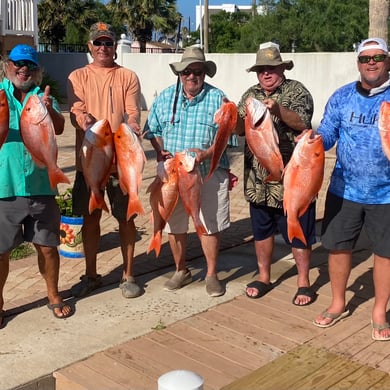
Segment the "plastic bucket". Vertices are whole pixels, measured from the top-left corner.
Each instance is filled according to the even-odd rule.
[[[70,258],[80,258],[84,257],[84,252],[82,240],[82,235],[81,231],[83,223],[83,217],[75,217],[61,216],[60,225],[60,242],[59,251],[60,255]]]

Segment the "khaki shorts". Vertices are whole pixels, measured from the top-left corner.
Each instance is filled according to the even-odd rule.
[[[227,229],[230,225],[229,191],[228,190],[229,180],[228,171],[223,169],[217,169],[209,180],[204,182],[201,188],[201,203],[200,218],[209,234],[213,234]],[[184,208],[180,198],[178,203],[164,230],[167,233],[179,234],[186,233],[189,228],[189,217]]]
[[[35,196],[31,197],[16,197],[0,199],[0,224],[2,231],[0,238],[0,253],[5,253],[15,248],[25,241],[40,245],[52,247],[57,247],[59,243],[60,212],[54,196]]]

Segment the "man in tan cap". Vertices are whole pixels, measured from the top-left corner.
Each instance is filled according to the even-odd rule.
[[[100,222],[102,215],[102,209],[96,209],[90,215],[88,206],[90,195],[90,190],[87,186],[82,168],[80,153],[86,130],[99,120],[107,119],[114,133],[122,122],[129,124],[134,131],[139,132],[140,128],[140,110],[141,92],[139,80],[135,72],[116,63],[116,36],[112,26],[103,22],[97,22],[91,26],[89,36],[88,47],[93,59],[92,63],[73,71],[68,77],[68,99],[71,121],[76,130],[76,175],[73,194],[73,212],[77,215],[83,215],[82,235],[85,255],[85,274],[81,276],[80,281],[71,288],[72,294],[76,297],[83,297],[91,293],[102,285],[102,277],[97,271],[97,256],[100,239]],[[106,187],[102,191],[103,196],[107,190],[112,214],[118,221],[123,262],[121,279],[119,285],[124,298],[134,298],[140,296],[144,290],[136,283],[133,272],[134,255],[136,236],[135,215],[128,220],[126,214],[129,195],[125,195],[120,189],[116,170],[114,166]]]
[[[290,243],[287,233],[287,220],[283,210],[283,188],[282,181],[265,181],[269,173],[257,160],[249,149],[246,142],[245,147],[244,178],[244,188],[245,198],[249,202],[252,227],[255,243],[255,249],[259,271],[258,280],[247,285],[246,294],[249,298],[259,298],[266,294],[272,287],[271,282],[271,264],[274,245],[274,238],[277,233],[281,233],[286,242],[291,245],[298,272],[297,291],[293,299],[293,304],[300,306],[308,305],[313,302],[316,296],[310,287],[309,274],[311,246],[315,241],[315,203],[312,203],[308,210],[300,219],[304,234],[307,242],[307,246],[295,238]],[[270,112],[274,126],[278,134],[280,151],[285,166],[290,159],[295,146],[294,138],[304,130],[311,128],[311,121],[313,113],[313,100],[311,94],[300,82],[286,78],[284,74],[285,70],[291,70],[294,65],[292,61],[283,61],[280,54],[278,45],[272,42],[261,44],[256,56],[256,63],[246,71],[251,72],[256,72],[258,83],[251,87],[243,94],[238,106],[239,114],[240,134],[244,134],[243,118],[245,117],[245,102],[248,97],[252,97],[264,103]]]
[[[216,63],[206,60],[202,48],[192,46],[185,49],[180,62],[173,62],[170,66],[174,74],[178,76],[177,83],[167,88],[157,97],[150,110],[146,127],[147,135],[156,151],[158,162],[171,158],[178,152],[190,150],[204,178],[208,172],[213,151],[213,143],[218,127],[213,118],[215,113],[220,107],[225,98],[225,93],[205,82],[205,76],[213,77],[216,72]],[[209,180],[202,182],[201,192],[200,218],[208,233],[200,236],[200,240],[207,264],[206,283],[206,290],[209,295],[215,297],[225,294],[225,288],[217,278],[217,262],[220,240],[220,232],[230,226],[228,184],[229,186],[229,164],[228,157],[225,150],[220,160],[219,166]],[[165,283],[165,290],[172,291],[178,289],[191,282],[192,278],[191,272],[186,266],[186,247],[189,218],[184,209],[180,199],[167,223],[165,231],[168,232],[169,242],[176,266],[176,273]],[[237,146],[237,140],[234,135],[229,142],[229,146]]]

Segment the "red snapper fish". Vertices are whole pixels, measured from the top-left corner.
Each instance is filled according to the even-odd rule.
[[[158,174],[155,179],[150,185],[147,192],[150,192],[151,218],[153,225],[153,236],[151,239],[147,252],[148,253],[155,249],[156,258],[160,254],[162,239],[162,231],[173,212],[177,204],[179,196],[178,183],[178,174],[176,166],[176,159],[171,158],[159,163],[158,168]],[[159,171],[162,165],[162,171],[160,174]]]
[[[224,100],[221,106],[214,116],[214,122],[218,124],[218,130],[214,142],[214,149],[211,161],[210,169],[206,179],[207,180],[211,177],[214,172],[218,167],[219,162],[222,155],[227,146],[228,141],[234,130],[236,126],[238,116],[237,107],[235,103],[227,100]]]
[[[382,148],[385,155],[390,161],[390,102],[383,101],[380,107],[380,111],[378,125]]]
[[[8,136],[9,130],[9,109],[8,100],[6,94],[6,92],[2,89],[0,89],[0,148],[6,140]]]
[[[22,139],[25,146],[31,155],[35,163],[42,168],[47,167],[51,189],[55,189],[58,183],[70,183],[70,181],[57,165],[58,149],[54,127],[52,120],[45,105],[39,96],[35,94],[29,97],[22,111],[20,121],[20,130]]]
[[[90,215],[96,209],[102,209],[108,212],[108,208],[104,198],[104,189],[109,179],[110,174],[114,159],[114,144],[112,131],[108,120],[103,119],[98,121],[85,131],[85,135],[81,149],[81,160],[85,181],[90,190],[89,211]]]
[[[279,140],[278,135],[273,124],[270,112],[264,104],[258,100],[252,97],[247,97],[246,102],[245,133],[246,140],[249,148],[259,162],[269,173],[265,181],[280,181],[284,166],[281,154],[278,146]]]
[[[299,219],[306,211],[319,192],[323,181],[324,174],[325,154],[321,135],[314,135],[313,131],[311,128],[300,138],[284,171],[283,176],[284,193],[283,204],[284,211],[287,216],[288,237],[290,241],[297,238],[307,245],[305,237],[300,224]]]
[[[142,175],[146,159],[144,151],[138,137],[131,127],[125,123],[121,123],[114,135],[114,141],[116,157],[116,162],[118,173],[120,187],[123,193],[129,196],[127,212],[127,221],[134,215],[139,214],[146,214],[139,198],[139,192],[142,181]]]
[[[175,155],[176,164],[178,173],[178,184],[179,194],[186,212],[192,218],[198,237],[208,233],[200,219],[200,211],[201,193],[202,179],[199,167],[195,163],[195,157],[193,157],[185,151],[181,152],[177,152]]]

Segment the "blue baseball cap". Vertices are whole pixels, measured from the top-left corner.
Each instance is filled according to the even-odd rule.
[[[9,59],[12,61],[17,61],[21,60],[30,61],[34,63],[35,65],[39,66],[38,59],[38,55],[36,50],[32,47],[28,45],[24,44],[19,44],[12,49],[9,55]]]

